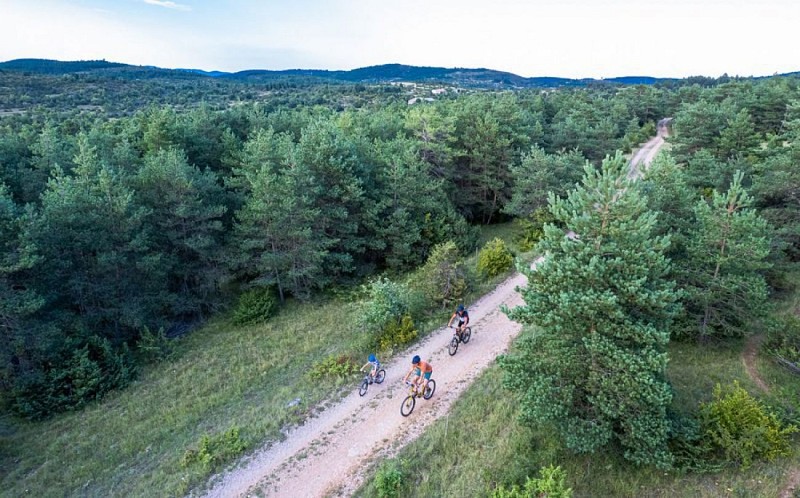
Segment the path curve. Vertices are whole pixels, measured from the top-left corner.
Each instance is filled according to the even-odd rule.
[[[764,337],[762,334],[752,336],[748,339],[742,352],[742,360],[747,374],[756,385],[763,391],[768,393],[770,390],[768,386],[759,373],[755,364],[757,354]]]
[[[417,437],[436,419],[446,414],[452,404],[480,373],[505,351],[522,327],[499,310],[502,304],[513,307],[524,303],[516,288],[526,284],[525,275],[515,274],[469,308],[473,336],[469,343],[460,346],[455,356],[448,356],[447,346],[453,330],[442,327],[386,365],[387,377],[382,385],[371,385],[365,397],[359,397],[354,383],[354,392],[335,405],[290,431],[285,440],[258,451],[240,467],[221,477],[208,493],[207,497],[232,497],[253,495],[283,497],[310,497],[352,494],[364,479],[363,474],[376,454],[390,454]],[[430,401],[419,400],[413,413],[408,418],[400,416],[400,404],[407,390],[401,381],[409,366],[409,356],[417,353],[433,365],[437,391]]]

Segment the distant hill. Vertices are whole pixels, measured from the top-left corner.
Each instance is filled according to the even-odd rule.
[[[100,60],[84,61],[61,61],[41,59],[19,59],[0,63],[0,70],[19,71],[51,75],[81,73],[125,79],[152,78],[214,78],[244,82],[262,82],[292,78],[359,83],[402,82],[425,82],[476,88],[548,88],[570,86],[583,86],[596,83],[631,84],[654,84],[672,79],[657,78],[644,76],[627,76],[600,80],[551,77],[538,77],[526,78],[512,73],[483,68],[453,68],[413,66],[400,64],[388,64],[365,67],[346,71],[338,70],[297,69],[283,70],[261,70],[255,69],[236,72],[208,71],[196,69],[167,69],[150,66],[137,66]]]
[[[109,62],[102,60],[76,61],[62,61],[43,59],[18,59],[0,63],[0,69],[30,72],[44,74],[65,74],[115,68],[126,67],[126,64]]]

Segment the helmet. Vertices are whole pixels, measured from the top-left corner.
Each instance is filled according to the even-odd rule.
[[[370,354],[368,358],[369,362],[375,362],[376,360],[376,358],[374,354]]]
[[[419,355],[415,355],[412,359],[412,364],[416,364],[420,363],[421,359]]]
[[[465,309],[463,305],[458,305],[457,309],[457,313],[458,311],[459,313],[464,311],[464,309]]]

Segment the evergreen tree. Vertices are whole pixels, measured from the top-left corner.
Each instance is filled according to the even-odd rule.
[[[296,195],[301,195],[309,200],[318,217],[316,225],[320,231],[317,236],[326,243],[325,268],[327,275],[342,276],[354,271],[354,259],[365,250],[365,240],[359,229],[363,214],[364,191],[362,183],[369,169],[359,155],[354,142],[331,120],[315,122],[304,130],[301,138],[294,151],[291,169]]]
[[[43,305],[43,300],[26,284],[25,273],[39,263],[35,248],[30,242],[23,239],[20,227],[21,213],[11,198],[6,186],[0,183],[0,362],[2,362],[2,373],[0,373],[0,385],[6,384],[16,374],[14,364],[24,367],[33,345],[33,334],[29,333],[25,321]]]
[[[675,161],[668,153],[660,152],[645,171],[644,176],[640,182],[642,192],[646,195],[648,208],[659,215],[653,230],[653,235],[660,236],[670,235],[670,245],[665,253],[670,260],[684,260],[686,256],[686,243],[689,232],[693,226],[694,214],[692,208],[699,195],[689,187],[684,170]]]
[[[68,175],[57,171],[43,194],[41,211],[29,227],[28,237],[36,244],[44,260],[36,275],[37,284],[49,308],[75,313],[88,331],[120,341],[133,339],[143,326],[156,323],[160,306],[163,274],[159,255],[150,253],[151,246],[144,224],[146,211],[135,203],[133,192],[116,172],[98,162],[94,150],[83,135],[79,141],[79,151],[75,159],[74,175]]]
[[[330,281],[330,274],[326,272],[325,263],[329,248],[336,242],[326,236],[321,225],[322,215],[305,188],[307,181],[304,170],[289,168],[280,173],[265,165],[257,174],[248,176],[250,194],[243,208],[236,214],[237,222],[232,246],[229,251],[236,257],[235,267],[254,285],[275,285],[283,303],[287,292],[299,298],[306,298],[314,288],[321,288]]]
[[[750,115],[746,109],[741,109],[737,114],[727,120],[727,126],[723,128],[718,139],[717,148],[719,157],[726,158],[731,158],[737,156],[742,156],[746,157],[753,154],[761,142],[761,138],[755,129],[754,124]]]
[[[375,257],[393,269],[408,268],[425,260],[434,245],[453,239],[462,250],[471,250],[475,232],[452,207],[446,195],[443,180],[432,178],[429,172],[430,165],[419,159],[420,155],[414,142],[406,139],[397,139],[392,141],[375,143],[372,154],[376,159],[375,184],[366,194],[373,199],[367,204],[363,222],[369,234],[368,242]]]
[[[586,160],[581,153],[576,150],[549,155],[540,147],[534,146],[522,159],[519,164],[510,166],[513,183],[512,196],[504,211],[510,214],[520,217],[529,217],[539,208],[546,206],[548,193],[551,192],[558,197],[562,196],[579,182]]]
[[[665,378],[670,323],[677,310],[675,284],[665,279],[669,266],[663,254],[669,240],[652,235],[657,215],[647,210],[644,197],[627,177],[626,162],[620,153],[604,160],[600,171],[586,165],[583,182],[564,199],[549,196],[552,215],[578,236],[566,237],[561,229],[549,223],[538,249],[547,258],[533,271],[527,271],[529,282],[522,292],[526,305],[510,310],[511,319],[538,326],[522,343],[519,353],[505,358],[502,363],[507,372],[505,384],[520,394],[525,419],[530,423],[551,422],[570,449],[582,452],[591,452],[616,441],[624,447],[626,458],[640,464],[668,465],[671,458],[667,448],[668,423],[665,412],[671,400],[671,390]]]
[[[695,331],[701,340],[714,336],[742,336],[747,334],[747,325],[764,314],[767,297],[767,287],[762,273],[770,265],[765,261],[770,251],[769,228],[766,222],[751,206],[752,200],[741,185],[743,174],[737,172],[729,189],[724,195],[715,191],[710,204],[702,199],[695,207],[695,228],[690,232],[687,246],[688,258],[682,271],[687,293],[686,306],[690,330]]]
[[[222,276],[221,254],[222,230],[222,217],[225,212],[223,189],[217,184],[216,174],[207,169],[204,173],[189,165],[182,153],[174,149],[159,151],[146,157],[144,165],[133,180],[140,202],[150,210],[145,221],[152,231],[153,250],[159,252],[169,279],[170,305],[170,315],[177,317],[184,316],[199,317],[213,304],[218,284]]]

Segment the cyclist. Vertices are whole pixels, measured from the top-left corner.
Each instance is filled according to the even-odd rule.
[[[469,320],[469,316],[467,311],[464,306],[460,304],[448,323],[449,328],[455,320],[458,319],[458,324],[456,328],[456,332],[460,341],[463,330],[468,326]]]
[[[371,369],[369,373],[370,378],[368,383],[372,384],[375,377],[377,373],[380,368],[380,363],[374,354],[370,354],[368,358],[368,362],[361,367],[359,371],[363,371],[367,368],[371,366]]]
[[[433,371],[431,363],[421,361],[420,355],[415,355],[412,359],[412,366],[404,378],[404,382],[407,382],[409,377],[414,373],[415,377],[411,384],[417,386],[417,395],[421,396],[426,390]],[[422,384],[422,390],[419,389]]]

